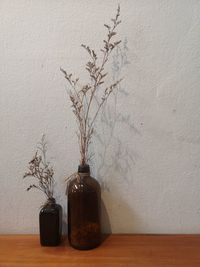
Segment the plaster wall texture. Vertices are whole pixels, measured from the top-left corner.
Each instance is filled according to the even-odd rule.
[[[172,0],[165,1],[159,0],[146,1],[142,0],[120,0],[122,22],[118,31],[122,39],[121,50],[116,51],[110,61],[107,70],[111,73],[109,82],[120,77],[125,77],[116,94],[111,98],[98,121],[98,128],[101,135],[94,138],[91,148],[95,154],[92,164],[93,175],[102,183],[102,198],[104,203],[103,216],[103,231],[117,233],[199,233],[200,229],[200,48],[200,1]],[[66,91],[68,87],[59,69],[61,67],[74,73],[84,81],[87,77],[83,69],[88,56],[79,45],[82,43],[87,44],[99,51],[106,32],[103,26],[115,13],[118,1],[94,0],[51,0],[0,0],[0,9],[0,148],[0,233],[38,233],[38,214],[40,206],[45,199],[38,191],[26,192],[26,188],[30,182],[21,178],[36,148],[36,144],[44,132],[48,142],[48,156],[55,169],[56,189],[56,199],[64,208],[64,220],[66,220],[65,178],[76,170],[79,160],[79,152],[75,133],[76,126]]]

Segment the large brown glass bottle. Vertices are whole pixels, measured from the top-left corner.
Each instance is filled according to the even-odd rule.
[[[69,182],[68,187],[67,193],[68,197],[68,237],[70,245],[75,248],[80,250],[91,249],[97,247],[101,242],[101,190],[98,181],[90,176],[90,170],[89,165],[80,165],[78,169],[78,175],[73,179]]]

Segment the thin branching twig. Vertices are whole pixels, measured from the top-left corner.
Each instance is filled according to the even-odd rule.
[[[37,184],[31,184],[27,189],[27,191],[34,188],[44,192],[48,199],[52,199],[53,198],[54,178],[53,179],[54,173],[53,168],[51,167],[49,162],[47,162],[46,156],[47,148],[47,144],[45,140],[45,135],[43,135],[41,140],[38,144],[38,149],[35,154],[33,158],[29,163],[28,167],[28,171],[24,174],[23,178],[32,177],[36,178],[37,180]]]
[[[78,125],[78,131],[77,135],[79,140],[80,151],[81,157],[80,163],[83,164],[87,163],[90,157],[88,150],[89,145],[94,132],[94,125],[100,111],[110,95],[113,91],[118,85],[122,79],[117,80],[112,84],[105,86],[105,79],[108,74],[105,70],[105,67],[114,48],[120,44],[121,40],[113,40],[117,34],[116,29],[121,22],[119,19],[120,15],[120,6],[118,6],[117,11],[115,18],[111,19],[111,25],[105,24],[104,25],[107,31],[107,35],[103,42],[103,46],[100,50],[102,53],[102,57],[99,59],[96,52],[88,46],[83,44],[81,45],[86,51],[89,55],[90,59],[86,64],[85,68],[89,74],[90,82],[78,89],[78,84],[79,78],[74,78],[73,74],[68,74],[64,69],[60,68],[66,79],[70,85],[72,89],[69,93],[70,99],[72,103],[72,109],[74,114],[75,114]],[[95,107],[92,107],[94,101],[96,105],[95,99],[100,91],[101,98],[95,111]]]

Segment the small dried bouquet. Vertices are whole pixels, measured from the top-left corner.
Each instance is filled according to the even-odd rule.
[[[86,64],[85,68],[89,75],[89,82],[80,87],[79,82],[79,78],[75,78],[72,74],[67,72],[61,68],[64,75],[71,88],[69,92],[69,96],[72,103],[72,108],[76,118],[78,126],[77,134],[79,143],[81,159],[80,160],[80,164],[83,165],[87,164],[90,158],[88,148],[92,138],[94,131],[94,127],[95,121],[103,105],[107,100],[110,95],[120,82],[123,79],[120,79],[111,84],[106,85],[105,78],[109,75],[105,70],[106,65],[113,50],[120,44],[121,40],[114,40],[117,34],[116,30],[121,21],[119,18],[120,16],[120,6],[118,6],[117,12],[115,17],[111,19],[111,25],[105,24],[104,25],[107,31],[107,34],[105,40],[103,40],[103,46],[100,50],[101,54],[100,58],[95,51],[88,46],[82,44],[81,46],[85,49],[88,54],[90,59]]]
[[[53,197],[54,181],[54,177],[53,179],[54,173],[53,168],[51,167],[49,162],[46,160],[47,144],[45,140],[45,136],[43,135],[41,140],[38,144],[38,149],[35,154],[33,158],[29,163],[28,167],[28,171],[24,174],[23,178],[32,177],[34,177],[37,181],[37,183],[31,184],[27,189],[27,191],[34,188],[39,190],[43,192],[46,195],[47,199],[47,204],[51,202],[54,202],[55,200]]]

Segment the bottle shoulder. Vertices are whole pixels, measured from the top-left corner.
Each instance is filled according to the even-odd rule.
[[[56,213],[62,211],[62,206],[59,204],[56,203],[52,204],[48,205],[50,204],[48,204],[42,207],[40,211],[40,214],[49,213]]]
[[[83,177],[76,177],[71,180],[68,185],[68,193],[71,193],[83,191],[87,192],[92,191],[100,191],[100,185],[98,181],[94,178],[91,176],[87,176]]]

